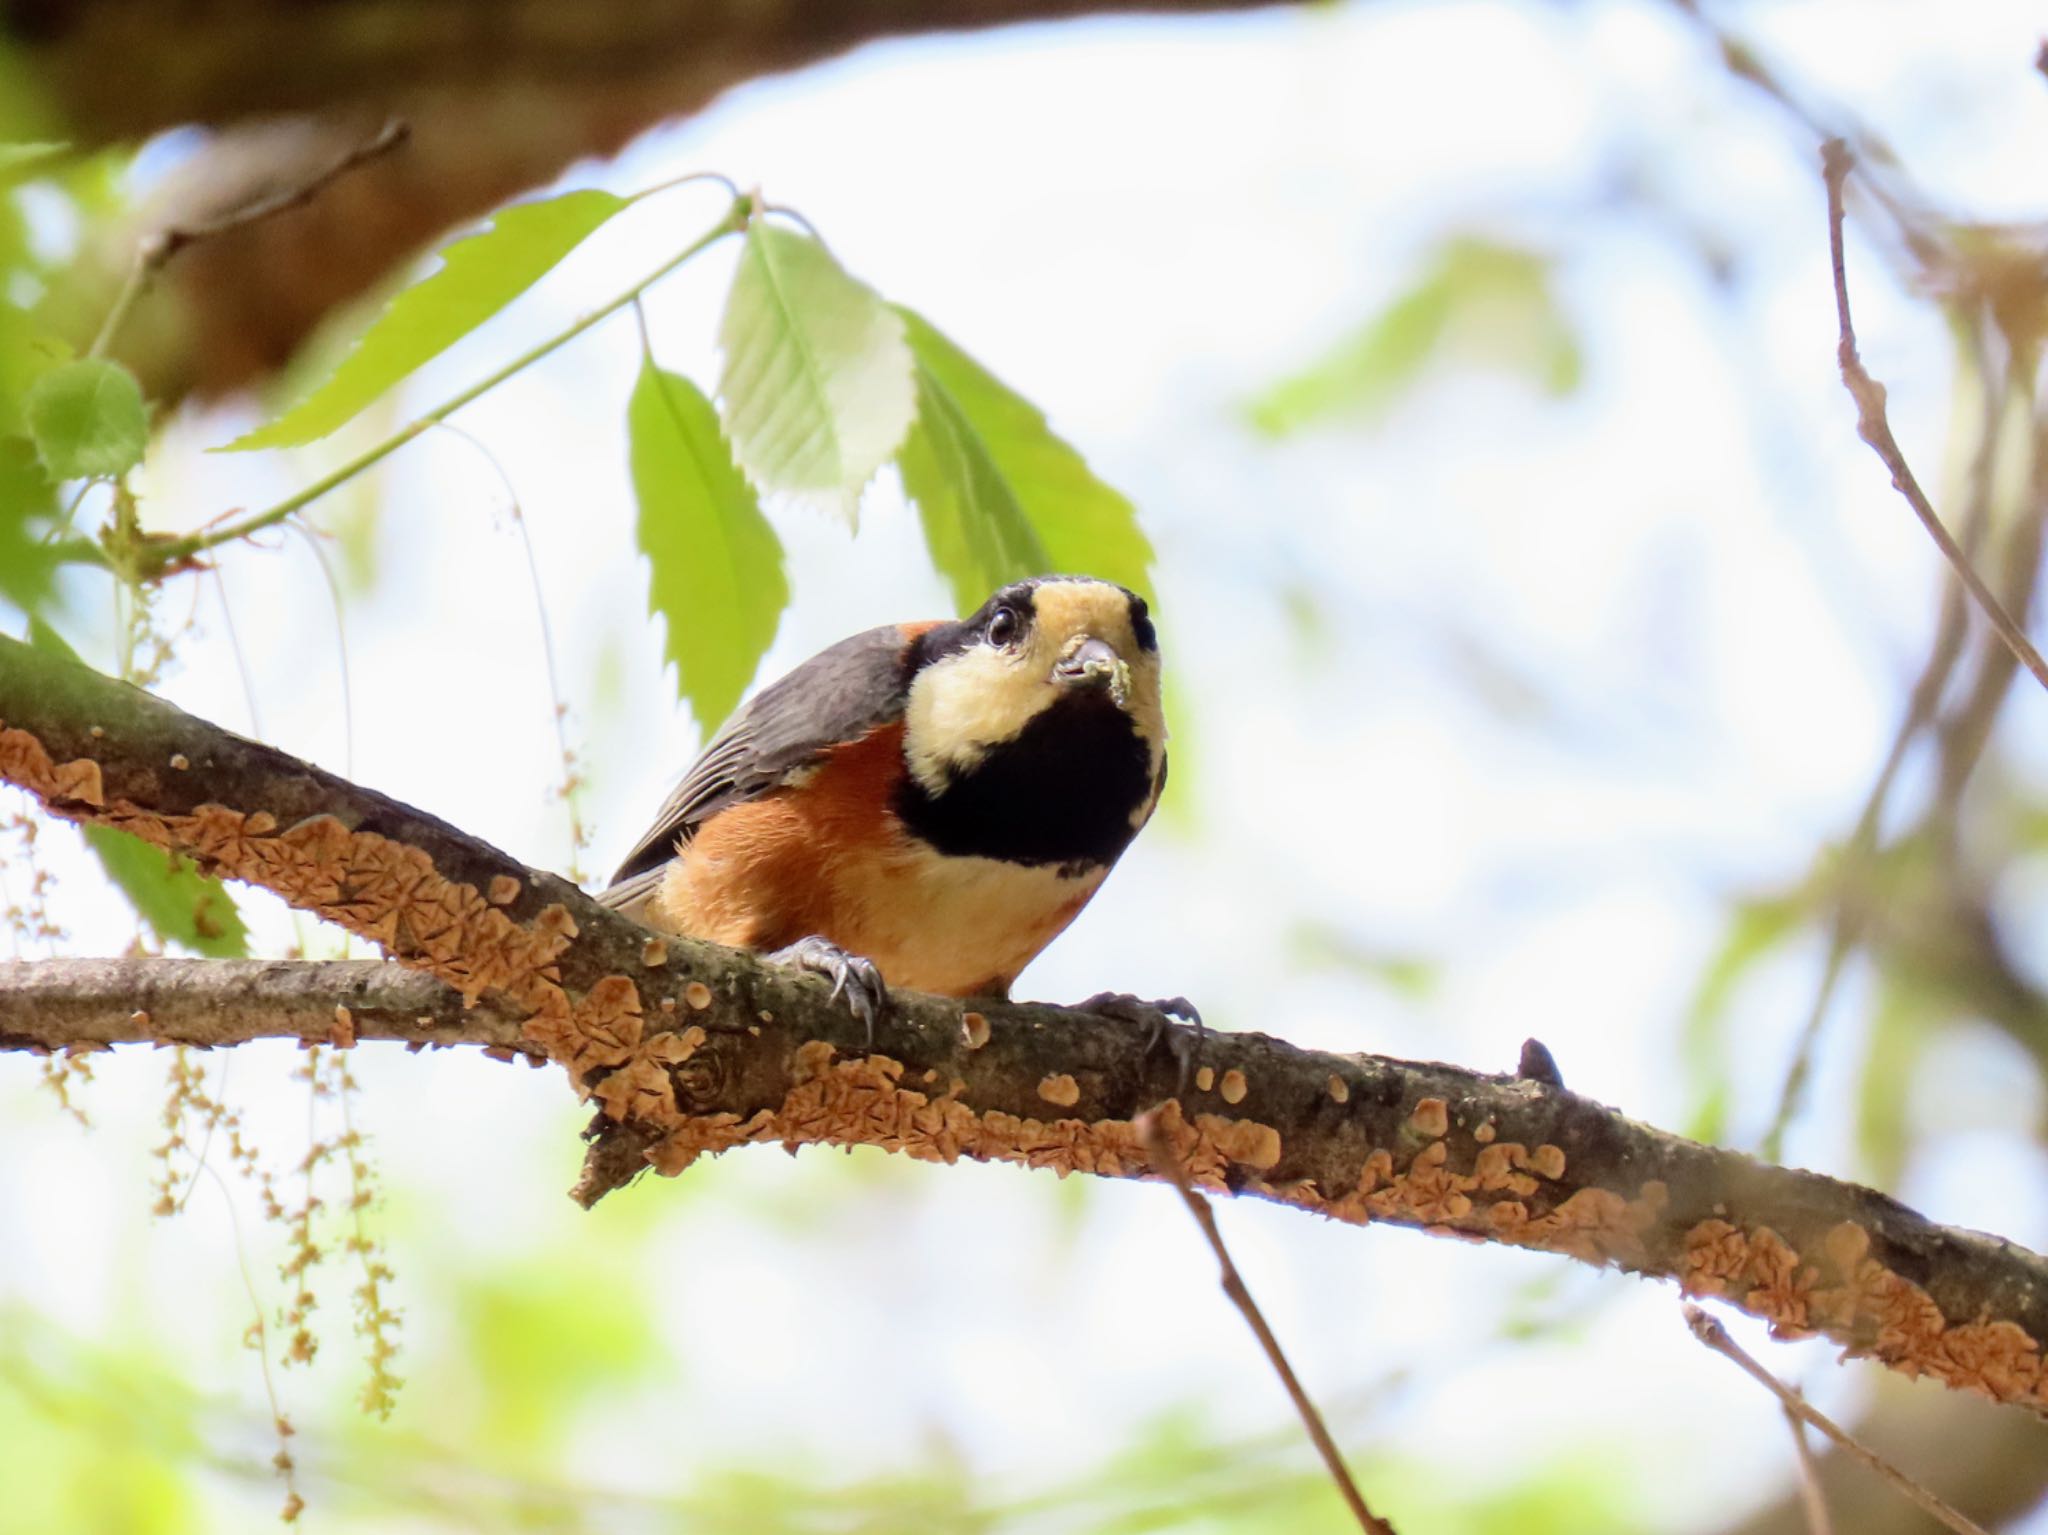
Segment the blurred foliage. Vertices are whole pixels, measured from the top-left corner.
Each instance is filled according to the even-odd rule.
[[[1415,281],[1361,328],[1296,373],[1269,386],[1246,407],[1251,423],[1267,436],[1280,437],[1345,418],[1370,422],[1385,413],[1435,369],[1451,365],[1494,370],[1523,379],[1554,398],[1572,393],[1580,383],[1584,362],[1576,336],[1555,295],[1550,258],[1481,237],[1462,235],[1447,240],[1430,253]]]

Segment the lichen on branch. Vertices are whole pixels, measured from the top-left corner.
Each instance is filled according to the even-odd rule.
[[[0,638],[0,773],[62,818],[117,826],[376,941],[391,958],[453,989],[425,994],[414,1023],[349,1002],[377,984],[358,964],[271,973],[300,1003],[273,1030],[297,1038],[319,1028],[323,976],[357,1038],[470,1038],[555,1059],[598,1112],[578,1197],[588,1204],[649,1167],[673,1175],[701,1156],[746,1143],[869,1145],[947,1164],[964,1157],[1104,1176],[1151,1176],[1136,1118],[1149,1107],[1191,1180],[1355,1223],[1381,1221],[1548,1251],[1678,1283],[1766,1318],[1781,1335],[1825,1334],[1852,1353],[2037,1410],[2048,1408],[2048,1261],[2004,1241],[1938,1225],[1876,1192],[1670,1136],[1553,1085],[1441,1065],[1306,1051],[1262,1034],[1213,1035],[1184,1098],[1170,1051],[1145,1052],[1141,1031],[1080,1010],[1007,1004],[966,1014],[957,1002],[899,992],[872,1046],[823,983],[690,938],[656,938],[558,878],[529,868],[445,823],[77,666]],[[61,1000],[77,975],[18,966],[0,986],[0,1047],[54,1048],[179,1037],[120,996],[120,965],[168,996],[162,962],[103,961],[91,979],[93,1001]],[[248,967],[205,964],[187,976],[218,975],[222,994],[253,985]],[[185,1003],[213,982],[179,979]]]

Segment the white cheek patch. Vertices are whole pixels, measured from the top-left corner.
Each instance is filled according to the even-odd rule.
[[[931,664],[913,680],[906,704],[906,760],[912,776],[931,794],[940,794],[954,775],[979,763],[992,744],[1010,739],[1060,695],[1051,672],[1068,648],[1091,634],[1112,645],[1128,670],[1127,697],[1119,701],[1149,749],[1151,778],[1156,783],[1165,749],[1166,728],[1162,709],[1159,654],[1137,647],[1127,599],[1121,589],[1098,582],[1046,583],[1033,591],[1035,618],[1023,649],[1013,652],[980,643]],[[1153,809],[1150,798],[1132,818],[1140,826]]]
[[[1040,665],[1036,642],[1017,653],[1007,653],[981,644],[929,666],[913,680],[906,705],[906,760],[912,774],[929,793],[940,793],[953,773],[978,764],[990,744],[1014,736],[1023,723],[1052,703],[1056,690],[1049,680],[1050,662]]]

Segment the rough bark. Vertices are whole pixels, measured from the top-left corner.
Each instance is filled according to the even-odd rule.
[[[1679,1282],[1689,1293],[1722,1296],[1790,1334],[1824,1332],[1852,1353],[2037,1410],[2048,1408],[2048,1260],[1996,1238],[1940,1226],[1874,1191],[1670,1136],[1556,1086],[1444,1065],[1305,1051],[1260,1033],[1212,1037],[1184,1100],[1170,1051],[1146,1052],[1132,1027],[1071,1009],[1007,1005],[966,1013],[958,1002],[899,992],[871,1047],[820,982],[696,940],[655,937],[554,876],[531,869],[445,823],[70,663],[0,638],[0,777],[24,787],[56,815],[120,827],[338,923],[520,1026],[524,1046],[560,1062],[599,1109],[579,1198],[589,1203],[648,1167],[677,1174],[698,1156],[748,1142],[870,1144],[941,1162],[967,1156],[1105,1176],[1147,1177],[1148,1158],[1132,1119],[1155,1104],[1181,1164],[1198,1182],[1356,1222],[1381,1220],[1540,1249]],[[57,1045],[21,974],[0,995],[0,1029],[16,1044]],[[125,1009],[103,972],[92,982],[105,1007],[94,1040],[118,1040]],[[475,1037],[501,1041],[502,1018],[481,1015]],[[281,1017],[278,1033],[303,1036],[305,1014]],[[361,970],[347,966],[337,984],[361,985]],[[163,1037],[153,1022],[130,1037]]]
[[[651,126],[694,113],[736,84],[834,56],[871,40],[1115,12],[1207,13],[1243,9],[1259,0],[807,0],[801,4],[731,4],[708,0],[433,0],[329,0],[316,6],[271,0],[206,0],[171,7],[144,0],[18,0],[0,9],[0,46],[43,93],[56,120],[48,133],[84,144],[129,141],[189,123],[233,129],[166,185],[132,228],[116,229],[55,300],[72,331],[90,339],[141,236],[158,227],[215,218],[305,174],[391,114],[412,123],[411,144],[308,205],[190,251],[126,333],[123,355],[160,399],[240,388],[278,368],[323,316],[372,287],[436,237],[593,155],[608,155]]]

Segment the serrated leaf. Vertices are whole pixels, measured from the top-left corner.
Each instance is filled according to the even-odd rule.
[[[119,476],[140,462],[148,441],[148,422],[140,387],[132,374],[116,363],[87,357],[59,365],[42,374],[29,389],[24,400],[24,422],[46,471],[56,480]]]
[[[1092,575],[1114,581],[1150,598],[1153,552],[1129,500],[1095,475],[1082,456],[1050,429],[1044,415],[913,310],[898,306],[910,348],[930,389],[952,407],[940,429],[971,435],[1040,547],[1042,562],[1034,574],[1052,571]],[[992,582],[970,599],[955,569],[959,564],[949,549],[933,537],[932,517],[920,500],[932,553],[966,611],[979,604],[998,583]],[[917,500],[910,466],[905,466],[906,486]],[[1015,549],[1015,536],[990,534]]]
[[[789,597],[780,543],[736,463],[710,400],[688,379],[660,370],[650,359],[644,364],[629,405],[630,467],[638,506],[637,539],[650,564],[649,608],[664,619],[667,657],[677,665],[680,692],[707,736],[735,707],[774,637]]]
[[[735,458],[762,490],[831,501],[854,521],[861,489],[902,443],[916,415],[915,376],[900,317],[869,288],[847,273],[817,241],[764,219],[750,226],[721,319],[719,339],[723,360],[719,389]]]
[[[1576,389],[1584,366],[1579,346],[1552,288],[1549,259],[1532,251],[1463,235],[1441,245],[1416,281],[1358,330],[1296,373],[1275,383],[1246,407],[1252,425],[1275,438],[1343,417],[1370,421],[1380,416],[1438,366],[1448,363],[1490,368],[1525,379],[1554,397]]]
[[[951,586],[957,609],[970,613],[996,588],[1049,570],[1051,559],[983,442],[945,388],[926,366],[918,365],[918,418],[897,457],[906,493],[917,506],[932,560]]]
[[[226,445],[222,452],[305,445],[339,429],[392,387],[489,320],[532,286],[630,201],[603,190],[586,189],[502,209],[485,228],[442,249],[440,267],[398,294],[326,380],[279,419]]]
[[[247,957],[247,928],[222,882],[200,873],[189,858],[173,854],[112,827],[89,825],[81,830],[112,881],[125,894],[138,914],[160,939],[213,959]],[[31,617],[28,637],[33,648],[83,666],[75,651],[49,625]]]

